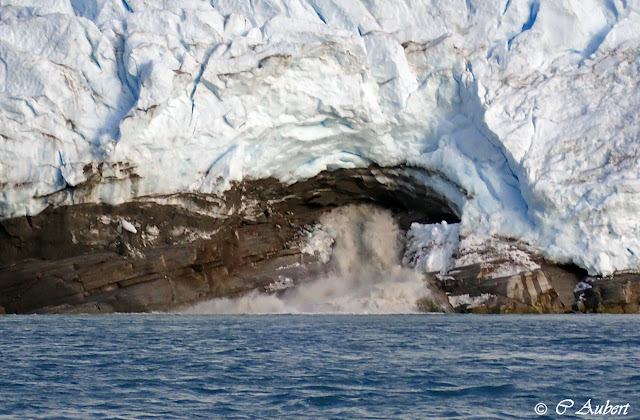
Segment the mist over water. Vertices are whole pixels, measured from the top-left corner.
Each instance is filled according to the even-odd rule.
[[[337,209],[323,216],[320,221],[320,227],[316,228],[309,239],[316,253],[329,259],[330,273],[318,278],[311,278],[297,286],[272,295],[256,291],[235,299],[216,299],[198,304],[181,312],[204,314],[277,313],[335,313],[380,314],[417,312],[416,301],[429,294],[423,273],[401,266],[404,235],[397,223],[389,212],[372,206],[360,205]]]

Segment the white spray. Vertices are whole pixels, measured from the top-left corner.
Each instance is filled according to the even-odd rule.
[[[429,294],[423,275],[417,271],[401,266],[402,234],[390,213],[371,206],[360,205],[341,208],[324,215],[320,221],[320,226],[310,235],[306,252],[316,252],[320,257],[329,256],[330,273],[317,279],[312,279],[278,294],[269,295],[255,291],[236,299],[217,299],[198,304],[184,311],[188,313],[223,313],[227,314],[248,313],[409,313],[417,311],[416,301]]]

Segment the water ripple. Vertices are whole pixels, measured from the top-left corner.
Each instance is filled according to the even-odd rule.
[[[625,403],[640,401],[640,317],[517,316],[484,317],[480,316],[205,316],[117,315],[113,316],[0,317],[0,418],[120,418],[124,419],[193,418],[441,418],[534,418],[533,408],[539,401],[551,406],[564,398]]]

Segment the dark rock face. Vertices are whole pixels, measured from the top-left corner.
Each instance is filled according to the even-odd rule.
[[[235,186],[221,199],[200,196],[154,197],[154,201],[140,201],[116,206],[86,204],[49,209],[37,216],[0,221],[0,304],[10,313],[45,312],[136,312],[168,309],[207,298],[239,295],[250,290],[263,288],[283,276],[295,279],[323,270],[322,265],[311,256],[301,252],[300,246],[305,230],[325,212],[341,206],[357,203],[368,203],[391,209],[404,227],[413,222],[458,221],[458,209],[419,180],[422,176],[438,177],[408,168],[384,168],[372,167],[367,169],[341,170],[323,173],[312,179],[287,186],[273,179],[243,182]],[[162,199],[180,204],[157,204]]]
[[[574,310],[580,312],[605,313],[640,313],[640,275],[634,274],[620,274],[615,276],[606,278],[585,278],[584,281],[590,287],[583,290],[576,290],[575,297]]]

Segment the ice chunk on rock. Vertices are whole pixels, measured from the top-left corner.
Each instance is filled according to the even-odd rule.
[[[136,234],[137,232],[137,230],[133,224],[124,219],[122,219],[121,218],[120,223],[123,229],[131,233]]]
[[[574,293],[578,293],[583,292],[593,287],[592,285],[586,282],[582,281],[581,281],[575,286],[574,291]]]
[[[423,224],[413,223],[410,229],[407,233],[407,241],[406,248],[403,259],[403,264],[409,266],[413,267],[424,272],[436,272],[445,273],[452,263],[452,255],[457,249],[459,241],[459,224],[449,224],[444,221],[439,224]]]

